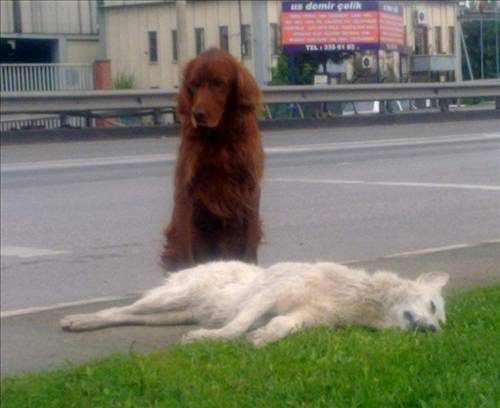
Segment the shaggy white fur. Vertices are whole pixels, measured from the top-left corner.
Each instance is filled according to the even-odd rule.
[[[247,333],[252,344],[259,346],[279,339],[301,328],[323,325],[328,326],[357,325],[381,329],[395,327],[411,330],[438,330],[440,322],[445,322],[444,302],[441,292],[449,277],[444,273],[425,273],[415,280],[403,279],[390,272],[378,272],[371,274],[334,263],[279,263],[266,268],[235,261],[220,262],[201,265],[175,273],[168,277],[164,284],[152,290],[132,305],[108,309],[92,314],[69,315],[59,322],[64,329],[74,331],[90,330],[119,325],[173,325],[190,323],[199,324],[205,327],[188,332],[183,338],[184,342],[210,338],[232,338]]]

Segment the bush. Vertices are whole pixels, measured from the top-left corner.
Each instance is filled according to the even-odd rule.
[[[113,80],[113,89],[133,89],[135,86],[135,78],[134,74],[130,74],[126,72],[122,71],[117,74]]]

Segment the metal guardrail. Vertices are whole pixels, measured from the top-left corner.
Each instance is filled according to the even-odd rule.
[[[262,88],[265,104],[296,104],[326,102],[341,102],[416,99],[439,99],[445,107],[450,99],[470,97],[494,97],[497,102],[496,108],[500,110],[500,80],[483,80],[478,81],[439,83],[370,84],[321,86],[268,86]],[[35,92],[11,93],[2,93],[0,101],[0,109],[3,114],[27,114],[32,113],[45,114],[56,113],[62,115],[88,115],[100,112],[138,113],[145,112],[172,112],[176,104],[176,92],[161,90],[113,90],[107,91]]]
[[[70,114],[80,112],[89,112],[123,110],[140,110],[170,108],[176,107],[176,93],[159,90],[122,90],[95,91],[26,92],[20,93],[3,93],[0,102],[0,108],[3,114],[38,113],[51,113]]]
[[[485,80],[481,81],[471,81],[459,83],[454,82],[442,83],[418,83],[337,85],[333,86],[276,86],[263,88],[266,103],[270,104],[277,103],[337,102],[415,99],[448,99],[470,97],[500,97],[500,80]]]

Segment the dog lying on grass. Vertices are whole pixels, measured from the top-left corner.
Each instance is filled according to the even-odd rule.
[[[390,272],[378,272],[371,274],[334,263],[279,263],[267,268],[235,261],[209,263],[180,271],[168,277],[164,284],[152,290],[130,306],[112,308],[89,314],[70,315],[62,319],[60,323],[63,329],[74,331],[91,330],[120,325],[164,325],[199,324],[205,328],[189,331],[183,338],[183,343],[204,339],[229,339],[245,334],[256,347],[278,340],[302,328],[317,326],[340,326],[353,325],[382,329],[396,327],[406,330],[436,331],[445,320],[444,300],[440,292],[450,277],[444,273],[426,273],[414,280],[403,279]]]

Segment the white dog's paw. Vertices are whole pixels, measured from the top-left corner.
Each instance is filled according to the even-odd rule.
[[[265,345],[270,341],[263,331],[259,330],[255,330],[247,335],[247,339],[256,347],[261,347]]]
[[[99,328],[102,326],[102,322],[98,319],[92,314],[77,314],[73,315],[69,315],[65,317],[60,320],[60,325],[64,330],[73,331],[80,331],[91,330]]]
[[[212,330],[204,329],[196,329],[198,330],[193,330],[188,332],[182,336],[181,341],[182,344],[186,344],[205,339],[213,337],[211,334]]]

